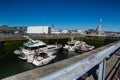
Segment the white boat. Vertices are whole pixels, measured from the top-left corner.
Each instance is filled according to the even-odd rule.
[[[89,45],[85,42],[76,40],[73,40],[73,38],[70,39],[72,40],[66,43],[68,44],[64,44],[66,45],[62,48],[66,49],[71,52],[72,51],[88,51],[94,49],[94,46]]]
[[[60,49],[61,48],[63,47],[60,45],[48,45],[42,41],[38,40],[34,40],[30,38],[27,36],[24,37],[27,38],[29,41],[23,44],[23,47],[20,48],[20,50],[15,50],[14,53],[20,55],[18,57],[21,59],[27,60],[27,62],[32,63],[37,66],[38,66],[42,63],[48,63],[57,56],[53,55],[58,52]],[[40,56],[42,54],[44,53],[48,56],[46,57],[45,58]],[[41,57],[40,61],[39,59],[38,61],[36,57],[40,58]]]
[[[37,66],[41,66],[49,63],[57,56],[55,55],[49,55],[45,53],[41,53],[41,55],[40,55],[33,60],[33,64]]]

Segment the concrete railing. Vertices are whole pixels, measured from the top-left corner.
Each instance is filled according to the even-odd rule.
[[[109,39],[120,40],[120,39],[119,35],[118,37],[109,37],[105,36],[107,37],[100,36],[102,37],[98,36],[87,35],[79,34],[4,34],[0,35],[0,41],[6,41],[19,40],[24,40],[26,39],[22,36],[26,35],[31,37],[35,39],[64,39],[72,37],[83,37],[96,38],[97,37],[105,39]]]

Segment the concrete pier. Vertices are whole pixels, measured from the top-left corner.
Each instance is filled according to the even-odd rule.
[[[94,35],[95,36],[91,35],[86,34],[88,35],[74,34],[21,34],[23,35],[19,34],[11,34],[9,35],[0,35],[0,41],[8,41],[21,40],[27,40],[22,36],[27,35],[29,36],[33,39],[67,39],[71,37],[76,37],[77,38],[81,37],[85,37],[89,38],[87,37],[92,38],[98,38],[109,39],[116,40],[120,40],[120,36],[115,37],[109,36],[104,37],[100,36],[96,36]]]

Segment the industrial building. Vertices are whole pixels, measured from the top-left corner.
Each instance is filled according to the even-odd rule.
[[[51,28],[51,34],[61,34],[61,31],[57,29]]]
[[[27,27],[23,26],[19,27],[11,27],[7,25],[4,25],[0,26],[0,34],[25,34],[26,32]]]
[[[51,34],[51,28],[48,26],[29,26],[28,25],[27,30],[28,35],[30,33],[32,33],[35,34],[33,33],[38,34]]]

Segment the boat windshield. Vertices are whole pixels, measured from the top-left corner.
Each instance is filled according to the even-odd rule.
[[[67,44],[70,46],[74,46],[74,44]]]
[[[40,53],[40,56],[44,58],[47,58],[49,56],[45,53]]]
[[[40,46],[32,47],[29,49],[33,50],[36,50],[37,49],[46,47],[46,45],[42,45]]]
[[[24,49],[30,50],[30,47],[26,46],[23,46]]]
[[[46,47],[46,45],[40,45],[42,46],[37,46],[33,47],[23,46],[24,49],[31,50],[36,50],[37,49]]]

